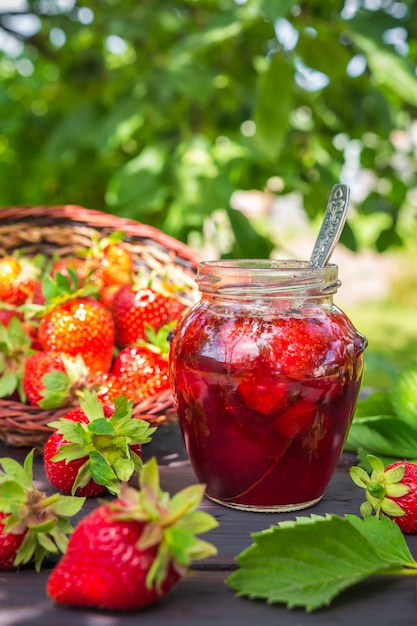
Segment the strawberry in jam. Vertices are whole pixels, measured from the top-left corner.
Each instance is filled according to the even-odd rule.
[[[309,506],[321,498],[338,462],[351,421],[360,386],[366,339],[356,331],[344,313],[334,306],[329,295],[314,294],[316,298],[306,297],[290,300],[286,289],[285,298],[279,294],[266,298],[264,289],[254,285],[254,277],[236,293],[231,283],[232,296],[213,286],[209,264],[202,265],[199,286],[204,296],[178,324],[171,346],[170,361],[171,382],[185,444],[197,478],[206,484],[207,496],[226,505],[255,510],[291,510]],[[229,284],[222,274],[222,262],[218,262],[213,272]],[[324,271],[331,285],[333,276],[330,267],[310,272]],[[234,285],[240,269],[239,264],[233,276]]]

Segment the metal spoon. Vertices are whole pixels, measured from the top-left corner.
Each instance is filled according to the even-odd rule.
[[[333,187],[330,195],[321,227],[312,252],[309,262],[310,267],[322,267],[326,265],[338,241],[346,220],[349,198],[349,187],[344,184],[338,184]]]

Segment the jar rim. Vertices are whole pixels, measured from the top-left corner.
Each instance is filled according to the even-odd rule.
[[[306,272],[313,274],[328,273],[339,269],[335,263],[329,263],[321,267],[315,267],[311,265],[309,261],[300,259],[248,259],[229,259],[209,260],[201,261],[199,265],[203,270],[214,270],[217,268],[223,271],[232,270],[235,272],[244,272],[248,270],[262,276],[265,271],[269,276],[273,270],[281,272],[291,270],[297,274]]]
[[[318,268],[310,265],[309,261],[284,259],[222,259],[213,261],[202,261],[199,265],[196,280],[200,290],[206,293],[240,294],[251,293],[266,294],[270,297],[282,295],[284,292],[293,291],[315,294],[331,294],[336,292],[341,283],[338,279],[338,265],[330,264]]]

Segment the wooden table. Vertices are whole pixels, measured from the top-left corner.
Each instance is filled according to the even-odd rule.
[[[205,534],[204,538],[216,545],[219,554],[204,561],[195,563],[189,576],[178,583],[162,601],[144,611],[126,614],[70,609],[57,605],[48,599],[45,589],[51,566],[37,574],[30,566],[14,572],[0,572],[0,626],[122,626],[132,624],[144,626],[277,626],[350,626],[376,623],[380,626],[411,626],[417,622],[416,583],[414,577],[381,578],[369,579],[338,596],[328,608],[309,613],[301,609],[288,609],[281,605],[268,605],[264,602],[235,597],[234,593],[225,583],[225,579],[235,566],[234,557],[252,543],[251,533],[263,530],[278,521],[294,518],[296,514],[251,513],[234,510],[217,505],[206,499],[201,507],[216,517],[220,523],[218,528]],[[156,456],[159,462],[162,488],[172,493],[196,480],[187,459],[177,425],[162,426],[154,435],[152,443],[145,445],[144,457]],[[322,501],[302,513],[359,514],[359,505],[364,493],[353,484],[348,475],[348,466],[356,462],[355,457],[344,455]],[[0,443],[0,456],[12,456],[21,462],[29,450],[22,448],[12,448]],[[35,462],[35,475],[38,487],[50,492],[43,470],[42,460],[39,456]],[[417,536],[407,536],[413,556],[417,556]],[[98,504],[92,499],[83,510],[82,515]]]

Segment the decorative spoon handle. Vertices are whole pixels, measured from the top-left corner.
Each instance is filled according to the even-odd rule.
[[[337,184],[332,189],[328,202],[324,218],[316,241],[308,264],[313,267],[322,267],[326,265],[338,241],[344,225],[345,224],[349,200],[349,186],[342,184]]]

